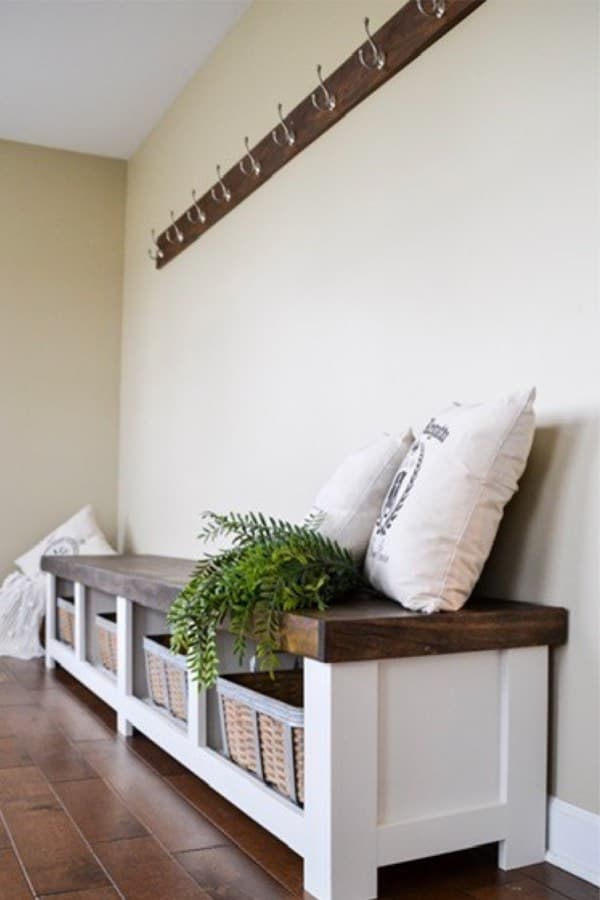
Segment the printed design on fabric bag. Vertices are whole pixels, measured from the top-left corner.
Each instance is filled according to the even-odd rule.
[[[54,555],[58,556],[75,555],[79,554],[79,548],[82,541],[79,541],[71,537],[63,536],[50,541],[46,548],[45,547],[44,555],[50,556]]]
[[[382,552],[387,534],[405,503],[414,485],[423,463],[425,452],[425,442],[419,439],[414,441],[401,467],[394,478],[383,504],[381,512],[376,522],[370,550],[371,555],[383,562],[388,562],[388,556]]]
[[[424,429],[423,434],[429,438],[436,438],[441,444],[446,440],[450,433],[450,432],[447,426],[436,422],[435,418],[431,418]]]
[[[327,512],[318,506],[313,506],[303,520],[303,526],[311,529],[316,530],[324,523],[327,517]]]

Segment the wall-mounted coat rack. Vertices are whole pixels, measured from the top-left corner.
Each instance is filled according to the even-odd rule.
[[[482,4],[486,0],[410,0],[372,36],[369,30],[369,20],[365,19],[366,41],[327,78],[323,79],[321,66],[317,66],[317,88],[292,110],[284,112],[282,105],[278,107],[279,123],[251,149],[248,137],[244,139],[245,153],[240,162],[223,174],[217,164],[217,182],[200,198],[195,191],[191,191],[192,205],[176,219],[172,210],[170,225],[157,237],[152,230],[153,248],[147,252],[158,268],[164,267],[270,178],[274,174],[379,87],[397,73]]]

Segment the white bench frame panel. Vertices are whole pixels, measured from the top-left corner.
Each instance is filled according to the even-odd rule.
[[[189,689],[187,729],[133,694],[133,603],[124,597],[117,597],[118,676],[115,681],[85,659],[85,586],[75,584],[75,650],[56,639],[56,576],[47,574],[46,667],[52,670],[56,661],[117,712],[118,732],[127,737],[136,728],[304,858],[305,890],[319,900],[373,900],[377,895],[377,867],[499,840],[499,866],[508,869],[543,861],[545,850],[548,647],[484,651],[468,655],[471,667],[475,658],[497,653],[500,667],[499,695],[489,700],[497,704],[500,736],[498,796],[486,804],[469,803],[467,782],[462,808],[380,822],[380,716],[399,715],[391,696],[382,708],[380,689],[381,667],[393,663],[413,677],[423,658],[327,664],[306,658],[304,664],[305,717],[305,807],[303,811],[206,746],[206,700],[192,682]],[[427,779],[427,771],[405,771],[399,758],[395,796],[405,778]],[[462,653],[444,658],[460,667]],[[436,697],[422,696],[434,714]]]

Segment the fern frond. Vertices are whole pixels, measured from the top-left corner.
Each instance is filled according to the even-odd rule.
[[[234,638],[234,652],[241,661],[245,655],[247,638],[250,634],[256,641],[256,654],[260,667],[272,673],[277,664],[281,618],[284,613],[311,608],[322,610],[338,595],[361,583],[360,570],[349,552],[319,532],[320,513],[300,525],[254,512],[220,514],[208,511],[202,515],[204,526],[199,536],[205,542],[227,537],[233,546],[214,554],[207,554],[198,562],[191,579],[173,603],[167,617],[172,630],[171,647],[177,652],[187,653],[188,666],[193,676],[203,688],[213,686],[218,676],[217,631],[226,623]]]

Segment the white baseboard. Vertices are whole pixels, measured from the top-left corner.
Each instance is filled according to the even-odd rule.
[[[548,850],[546,856],[546,861],[566,871],[595,885],[600,886],[600,816],[567,803],[551,796],[548,805]]]

